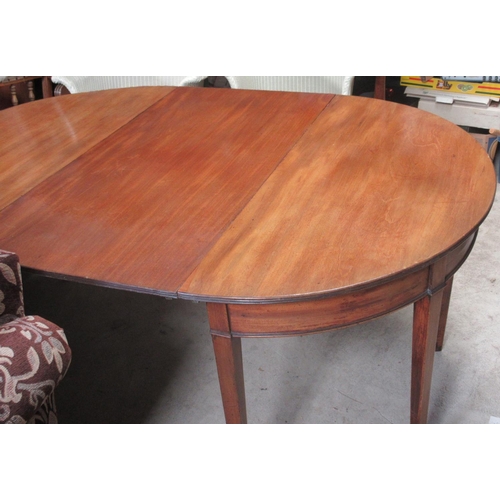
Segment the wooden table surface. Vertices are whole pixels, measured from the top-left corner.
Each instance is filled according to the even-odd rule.
[[[351,297],[393,283],[414,280],[420,271],[429,290],[431,269],[453,250],[457,264],[470,249],[478,228],[490,209],[496,189],[495,171],[486,153],[467,133],[438,117],[407,106],[362,97],[226,89],[150,87],[75,94],[42,100],[0,112],[0,248],[19,253],[22,265],[50,275],[172,297],[200,300],[233,308],[236,320],[246,313],[260,313],[258,306],[296,304],[294,312],[336,297]],[[219,312],[209,305],[212,333],[221,333]],[[287,326],[289,333],[319,331],[335,323],[307,328]],[[422,292],[385,308],[383,312],[423,297]],[[448,282],[452,272],[449,261],[436,290]],[[225,335],[234,349],[233,335],[229,326]]]
[[[337,290],[379,280],[430,261],[472,232],[488,212],[495,191],[491,162],[472,138],[447,122],[408,107],[370,99],[325,95],[186,88],[138,88],[63,96],[0,113],[1,161],[0,246],[19,253],[23,265],[48,272],[188,298],[263,302],[332,294]]]

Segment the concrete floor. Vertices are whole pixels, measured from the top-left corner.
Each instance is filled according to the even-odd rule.
[[[37,276],[24,270],[27,312],[48,318],[64,328],[73,351],[73,362],[67,375],[57,390],[60,423],[223,423],[224,419],[205,305],[66,282]],[[348,329],[299,338],[242,340],[249,423],[409,423],[409,405],[412,307],[407,307],[386,317]],[[491,416],[500,417],[500,307],[499,298],[500,268],[500,206],[497,202],[482,227],[474,250],[455,278],[444,350],[435,357],[429,416],[429,423],[488,423]]]

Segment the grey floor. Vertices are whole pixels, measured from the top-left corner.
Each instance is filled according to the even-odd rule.
[[[72,367],[56,392],[61,423],[224,423],[215,364],[204,304],[173,300],[49,279],[24,271],[27,311],[54,321],[65,329],[73,351]],[[299,338],[242,340],[249,423],[409,423],[409,404],[412,308],[408,307],[362,326]],[[444,350],[436,353],[428,423],[488,423],[491,416],[500,417],[500,307],[499,298],[500,268],[500,206],[497,202],[482,227],[474,250],[455,278]]]

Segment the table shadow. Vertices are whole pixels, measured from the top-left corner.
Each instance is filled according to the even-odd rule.
[[[49,278],[23,270],[26,310],[27,314],[37,314],[64,328],[73,354],[72,363],[65,378],[56,390],[56,401],[60,423],[145,423],[159,399],[164,399],[182,364],[188,350],[190,341],[178,331],[179,325],[171,322],[172,311],[177,301],[170,301],[160,297]]]

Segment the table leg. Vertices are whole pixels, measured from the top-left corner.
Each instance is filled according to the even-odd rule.
[[[443,347],[445,331],[446,327],[449,307],[451,296],[453,281],[453,277],[448,280],[448,281],[444,289],[443,294],[441,308],[439,323],[437,339],[436,346],[436,351],[441,351]]]
[[[241,339],[231,336],[227,314],[227,310],[225,304],[218,304],[208,303],[207,307],[219,379],[221,393],[225,416],[226,423],[247,423],[242,354],[241,343]]]
[[[244,383],[241,344],[241,338],[228,338],[215,335],[212,335],[221,392],[222,397],[226,423],[247,423]]]
[[[411,392],[411,423],[426,423],[427,419],[432,373],[435,348],[436,350],[438,332],[442,310],[442,300],[444,289],[442,289],[431,296],[427,295],[414,304],[412,359]]]

